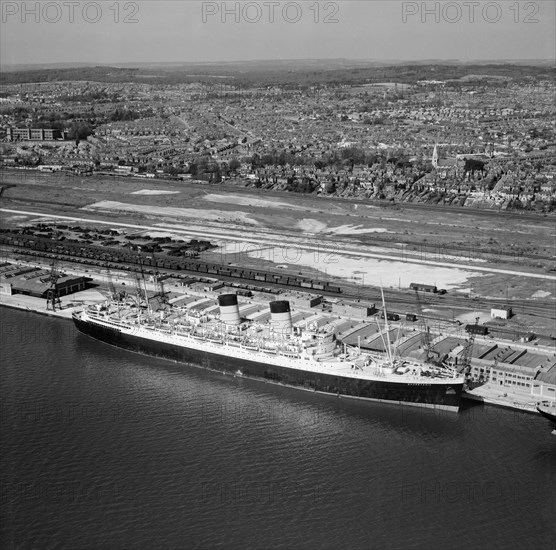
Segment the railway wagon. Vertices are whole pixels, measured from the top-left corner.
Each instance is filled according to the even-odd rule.
[[[82,262],[100,266],[108,261],[113,263],[115,267],[119,264],[131,264],[170,270],[186,270],[196,272],[208,273],[212,275],[222,275],[258,281],[317,290],[324,290],[336,293],[341,293],[341,287],[322,281],[316,281],[307,278],[257,270],[211,264],[194,260],[185,261],[181,258],[167,256],[155,258],[126,251],[122,251],[105,246],[99,246],[82,242],[74,243],[66,242],[62,245],[58,242],[26,235],[3,233],[0,237],[0,241],[28,249],[30,251],[72,256],[76,259],[87,260]]]
[[[399,321],[400,319],[400,315],[396,313],[392,313],[388,312],[386,315],[387,320],[392,321]],[[384,313],[383,311],[381,314],[381,318],[383,319],[385,318]]]
[[[435,285],[431,285],[418,283],[411,283],[409,287],[411,289],[410,290],[426,292],[431,293],[437,293],[438,291],[437,287]]]
[[[199,269],[199,264],[196,262],[186,262],[182,263],[182,269],[190,271],[198,271]]]
[[[465,331],[469,333],[469,334],[482,335],[482,336],[487,335],[489,331],[488,327],[484,325],[474,324],[467,324],[465,327]]]
[[[248,297],[252,297],[253,295],[253,294],[250,290],[242,289],[237,289],[236,292],[237,295]]]

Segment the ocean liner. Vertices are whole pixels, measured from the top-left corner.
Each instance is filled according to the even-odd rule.
[[[98,340],[130,351],[175,361],[188,365],[302,389],[341,397],[458,411],[464,380],[463,376],[446,366],[431,364],[400,358],[390,343],[387,319],[382,334],[385,353],[374,353],[359,347],[347,346],[337,339],[333,325],[319,326],[313,323],[303,327],[293,324],[289,302],[284,300],[270,302],[270,317],[265,323],[241,319],[236,293],[218,295],[218,306],[202,310],[167,304],[154,312],[147,301],[131,303],[113,300],[87,307],[73,314],[74,323],[79,331]]]

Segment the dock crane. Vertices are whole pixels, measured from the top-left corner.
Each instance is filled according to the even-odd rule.
[[[106,263],[106,273],[107,281],[111,299],[115,301],[119,301],[119,297],[117,293],[109,267],[108,263]]]
[[[168,302],[168,298],[165,290],[163,281],[159,272],[154,251],[152,257],[155,270],[155,283],[157,284],[159,291],[159,297],[161,305],[165,306]]]
[[[139,263],[141,276],[136,272],[134,281],[136,294],[136,298],[137,306],[139,307],[143,304],[141,303],[146,302],[147,293],[144,289],[143,291],[142,280],[144,284],[144,274],[141,259],[140,255],[137,263]],[[126,245],[131,251],[131,243],[127,243]],[[139,254],[142,248],[138,247]]]
[[[471,367],[471,360],[475,337],[475,331],[470,331],[468,342],[463,351],[461,364],[462,366],[462,372],[467,375],[470,371]],[[475,317],[475,326],[477,326],[479,321],[480,317]]]
[[[125,301],[126,297],[126,292],[122,290],[118,292],[115,286],[108,262],[106,264],[106,273],[108,286],[110,294],[110,298],[113,302],[117,304],[118,308],[118,312],[120,312],[120,308],[121,304]]]
[[[418,290],[416,288],[415,291],[416,301],[420,324],[421,336],[421,345],[424,350],[426,354],[425,361],[429,363],[436,363],[439,361],[440,357],[438,352],[432,349],[430,331],[423,314],[422,306]]]
[[[61,305],[60,294],[57,282],[61,275],[60,274],[57,269],[57,262],[58,261],[54,260],[51,265],[51,271],[47,280],[50,282],[50,286],[46,294],[47,306],[47,310],[57,311],[55,308],[62,309]]]
[[[144,260],[142,253],[141,247],[139,246],[137,247],[138,255],[138,262],[140,267],[140,271],[141,277],[136,276],[136,285],[138,293],[138,304],[140,307],[143,298],[148,311],[148,315],[152,314],[152,309],[150,304],[149,295],[145,279],[145,273],[143,268]],[[141,283],[144,285],[142,289]]]
[[[145,294],[141,284],[141,279],[139,275],[140,274],[136,274],[135,279],[135,284],[137,300],[137,305],[140,306],[145,300]]]

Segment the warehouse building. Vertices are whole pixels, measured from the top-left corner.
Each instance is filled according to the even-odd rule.
[[[376,309],[374,304],[365,302],[357,302],[339,301],[332,305],[332,313],[339,316],[360,319],[365,318],[375,313]]]
[[[512,315],[512,308],[509,306],[497,306],[492,308],[491,309],[491,318],[509,319]]]
[[[51,272],[47,270],[43,270],[35,267],[21,266],[10,264],[3,264],[0,268],[0,283],[3,288],[3,293],[8,293],[8,286],[11,294],[22,294],[42,298],[46,298],[48,290],[52,288]],[[80,276],[69,276],[60,274],[56,282],[56,287],[60,296],[64,296],[85,289],[91,278]]]
[[[531,393],[540,401],[549,400],[556,401],[556,360],[550,364],[539,369],[532,383],[532,388]]]
[[[280,294],[280,298],[289,301],[292,306],[296,308],[305,309],[309,309],[318,305],[322,303],[322,295],[313,294],[304,292],[284,292]]]

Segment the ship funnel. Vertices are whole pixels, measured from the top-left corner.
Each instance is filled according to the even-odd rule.
[[[283,336],[289,335],[292,330],[292,323],[290,305],[288,301],[275,301],[271,302],[270,301],[271,323],[273,330]]]
[[[237,325],[241,324],[241,320],[239,312],[238,303],[236,294],[224,294],[219,296],[218,295],[218,300],[220,312],[220,317],[223,323],[227,325]]]

